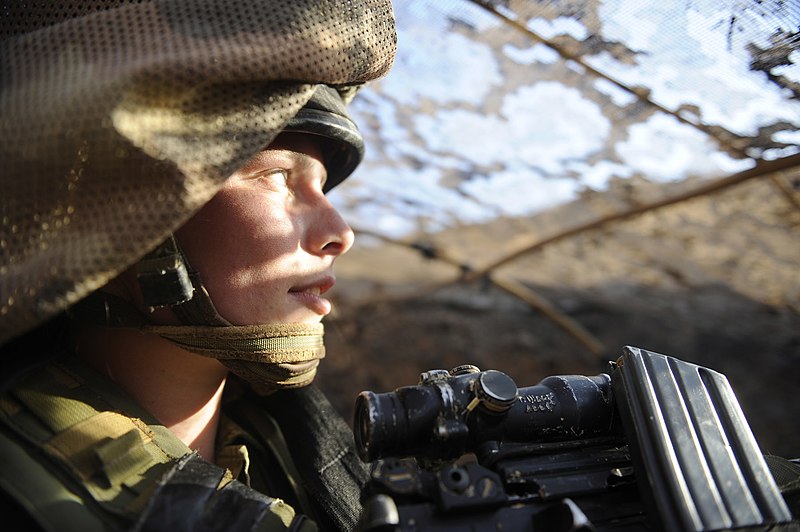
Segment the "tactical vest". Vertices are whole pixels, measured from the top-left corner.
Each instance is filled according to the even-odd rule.
[[[294,391],[291,397],[240,400],[232,409],[237,421],[272,451],[275,461],[295,486],[298,499],[314,517],[313,521],[282,500],[269,497],[232,478],[230,472],[204,460],[113,385],[72,358],[62,358],[22,377],[0,399],[0,489],[8,494],[46,531],[167,530],[171,532],[187,530],[297,530],[303,532],[322,529],[346,530],[354,528],[360,509],[358,498],[366,473],[349,444],[344,424],[317,389]],[[277,421],[265,412],[280,403],[279,417],[289,418],[286,430],[300,434],[303,441],[289,450]]]

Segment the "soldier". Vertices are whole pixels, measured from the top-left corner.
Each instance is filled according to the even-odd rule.
[[[354,528],[360,514],[359,491],[367,475],[353,448],[350,430],[311,381],[324,354],[322,318],[332,310],[325,294],[335,283],[334,261],[353,245],[353,232],[324,195],[353,171],[363,157],[363,139],[345,108],[359,86],[389,70],[397,43],[389,0],[220,2],[189,0],[180,2],[109,2],[4,6],[0,23],[2,210],[0,281],[0,365],[3,387],[0,399],[0,504],[5,522],[21,522],[24,530],[345,530]]]

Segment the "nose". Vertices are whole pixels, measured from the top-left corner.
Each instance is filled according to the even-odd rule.
[[[316,215],[312,217],[312,221],[306,231],[308,251],[314,254],[338,256],[347,252],[352,246],[354,242],[354,233],[337,209],[331,204],[327,197],[322,196],[314,207]]]

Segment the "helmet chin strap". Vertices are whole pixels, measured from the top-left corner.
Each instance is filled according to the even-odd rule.
[[[71,312],[75,317],[103,326],[133,328],[157,335],[190,352],[217,359],[235,374],[249,383],[256,392],[266,394],[285,388],[306,386],[314,380],[319,362],[326,355],[323,341],[324,329],[322,323],[306,324],[274,324],[235,326],[219,315],[198,273],[190,268],[187,260],[174,237],[170,237],[137,264],[137,275],[146,307],[170,307],[183,325],[175,326],[153,325],[128,302],[110,294],[98,291],[73,307]]]

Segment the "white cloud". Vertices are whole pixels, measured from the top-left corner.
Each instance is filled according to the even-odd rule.
[[[796,146],[790,146],[780,149],[769,149],[764,151],[761,155],[763,159],[768,160],[773,160],[781,158],[800,153],[800,147]]]
[[[579,91],[555,82],[542,82],[535,85],[523,87],[506,97],[502,105],[501,116],[479,114],[460,109],[440,111],[434,115],[421,115],[415,118],[415,129],[432,151],[450,153],[482,165],[498,164],[515,167],[536,167],[559,173],[564,160],[585,156],[600,148],[611,126],[596,104],[584,98]]]
[[[602,20],[604,34],[607,39],[625,42],[633,50],[648,48],[649,44],[663,29],[653,15],[659,11],[655,6],[642,3],[635,0],[606,0],[600,4],[599,14]]]
[[[800,145],[800,130],[796,130],[792,131],[781,131],[777,132],[772,135],[772,140],[783,143]]]
[[[502,24],[498,18],[482,8],[470,2],[443,2],[439,0],[415,0],[395,2],[393,6],[398,26],[406,26],[423,24],[434,27],[440,31],[448,31],[452,20],[460,21],[474,28],[479,32],[497,27]]]
[[[610,97],[614,104],[620,107],[625,107],[635,102],[637,98],[632,93],[621,88],[617,85],[606,79],[602,78],[597,78],[594,84],[595,88],[600,92]]]
[[[750,31],[745,34],[733,33],[737,37],[732,45],[729,32],[730,14],[739,6],[731,1],[694,1],[688,11],[681,3],[662,3],[657,7],[632,0],[611,0],[603,2],[600,12],[606,39],[621,41],[633,50],[642,51],[635,66],[622,64],[604,53],[588,59],[592,66],[632,86],[645,86],[651,89],[653,100],[674,111],[684,104],[699,106],[703,122],[722,126],[737,134],[754,135],[760,127],[778,120],[787,120],[800,125],[800,102],[787,100],[778,87],[768,81],[764,73],[749,70],[749,55],[742,47],[756,38],[761,16],[747,18]]]
[[[633,174],[633,170],[627,166],[609,161],[603,160],[595,164],[591,165],[584,162],[577,162],[568,164],[567,169],[572,172],[577,174],[579,182],[589,188],[596,190],[604,190],[612,177],[628,178]]]
[[[485,115],[461,109],[439,111],[434,115],[419,115],[414,119],[416,133],[422,137],[426,145],[431,151],[449,153],[483,165],[488,165],[503,158],[502,149],[507,137],[508,124],[499,117],[492,115]],[[431,162],[435,165],[435,157]]]
[[[535,18],[528,21],[527,27],[542,37],[548,39],[560,35],[566,35],[571,36],[577,40],[582,41],[588,36],[588,32],[583,24],[574,18],[568,17],[559,17],[551,20],[540,18]]]
[[[364,165],[331,196],[334,203],[354,226],[369,228],[382,233],[397,236],[419,229],[422,224],[426,230],[439,230],[460,223],[476,223],[487,222],[499,213],[465,197],[456,190],[439,185],[442,172],[433,166],[417,169],[400,166],[395,167]]]
[[[504,45],[502,48],[503,53],[513,61],[518,64],[525,65],[529,65],[537,63],[544,64],[552,64],[557,62],[560,57],[556,51],[540,42],[528,48],[522,49],[509,44]]]
[[[524,169],[508,170],[468,181],[462,185],[462,189],[469,195],[479,198],[482,204],[494,207],[500,212],[513,216],[530,215],[571,200],[576,196],[577,184],[575,180],[563,178],[544,178],[540,174]]]
[[[795,83],[800,83],[800,51],[794,51],[788,57],[792,64],[790,65],[781,65],[771,69],[771,74],[783,76]]]
[[[523,163],[543,168],[555,173],[561,173],[561,166],[565,160],[589,155],[601,147],[610,129],[610,122],[602,113],[598,105],[584,97],[579,91],[556,82],[549,81],[522,87],[506,97],[500,113],[508,119],[505,143],[497,148],[506,159],[518,159]]]
[[[410,105],[418,102],[419,98],[424,97],[439,103],[458,101],[480,103],[493,86],[503,84],[497,62],[488,46],[470,39],[458,33],[444,32],[429,24],[422,24],[409,27],[398,27],[398,49],[394,67],[381,82],[381,87],[384,92],[401,103]]]
[[[661,113],[652,116],[645,122],[630,126],[628,139],[616,145],[616,150],[623,162],[644,175],[648,179],[665,182],[679,180],[692,176],[717,176],[741,170],[750,165],[748,161],[735,160],[720,152],[709,138],[693,127],[680,122],[674,117]]]

